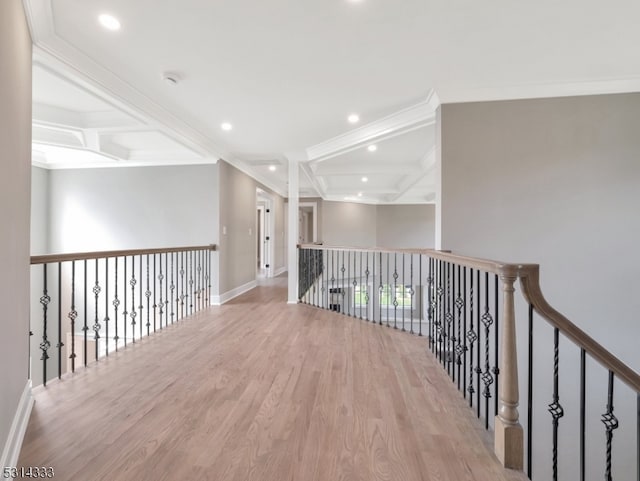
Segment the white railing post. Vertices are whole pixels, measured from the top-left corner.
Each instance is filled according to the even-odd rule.
[[[503,286],[503,325],[501,343],[500,371],[501,381],[499,393],[499,409],[495,421],[495,454],[503,465],[508,468],[521,470],[523,466],[523,429],[519,422],[518,404],[519,398],[515,315],[514,298],[514,283],[516,279],[516,273],[501,274]]]

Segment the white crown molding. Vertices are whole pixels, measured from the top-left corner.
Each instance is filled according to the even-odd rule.
[[[322,182],[317,176],[313,174],[310,163],[301,163],[300,167],[302,171],[309,181],[316,192],[320,197],[324,199],[326,192],[326,183]]]
[[[36,160],[35,157],[32,161],[33,165],[49,170],[87,169],[102,168],[121,168],[144,167],[157,167],[176,166],[199,165],[209,165],[217,163],[210,159],[206,159],[195,161],[155,160],[152,162],[136,161],[118,160],[99,162],[95,162],[91,164],[63,163],[52,163],[44,162],[40,159]],[[109,156],[105,151],[100,155]]]
[[[39,43],[34,44],[34,61],[53,72],[63,72],[67,75],[66,80],[73,79],[73,83],[136,119],[147,125],[155,128],[204,156],[217,159],[228,154],[208,138],[186,122],[155,102],[126,82],[65,41],[54,35]]]
[[[435,111],[440,104],[437,94],[432,90],[426,99],[410,107],[403,109],[388,116],[323,142],[307,148],[307,160],[317,162],[341,155],[356,149],[369,142],[384,140],[433,124],[435,120]]]
[[[55,35],[52,7],[50,0],[23,0],[22,2],[30,31],[33,44],[41,42]]]
[[[435,166],[436,162],[435,148],[432,148],[424,155],[420,162],[420,171],[407,176],[400,182],[398,183],[397,187],[398,193],[389,198],[389,202],[393,203],[398,201],[411,189],[424,179],[424,178],[431,170]]]
[[[264,186],[276,193],[282,197],[286,197],[289,195],[281,187],[275,184],[271,180],[264,177],[264,176],[253,170],[243,161],[231,155],[230,156],[220,159],[231,165]]]
[[[374,175],[378,174],[387,175],[397,175],[403,170],[413,171],[417,169],[422,169],[422,160],[418,163],[406,163],[398,164],[393,162],[393,160],[389,160],[383,163],[377,163],[369,165],[364,164],[360,165],[355,165],[331,163],[305,164],[310,166],[310,169],[316,177],[327,177],[363,175]]]
[[[518,100],[595,95],[640,92],[640,76],[623,78],[609,78],[578,81],[567,81],[543,83],[531,83],[516,85],[482,87],[466,89],[456,88],[450,93],[447,88],[441,89],[442,104],[464,103],[493,101]]]

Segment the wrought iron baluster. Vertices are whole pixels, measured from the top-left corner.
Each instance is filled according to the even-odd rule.
[[[417,286],[418,284],[420,290],[419,315],[418,319],[419,325],[419,330],[418,335],[422,337],[422,325],[424,314],[424,307],[423,303],[424,293],[422,281],[422,258],[423,258],[422,254],[418,254],[419,262],[419,268],[418,281]]]
[[[444,344],[445,340],[444,335],[444,316],[445,304],[443,298],[444,294],[443,279],[444,275],[443,270],[443,261],[439,260],[438,259],[436,269],[437,273],[438,285],[436,294],[437,296],[436,304],[437,308],[436,313],[436,322],[438,333],[439,357],[440,363],[445,364],[446,360],[444,353]]]
[[[127,311],[127,278],[128,280],[127,273],[127,259],[126,255],[123,259],[123,291],[124,295],[123,316],[123,333],[124,345],[126,348],[127,342],[127,318],[129,313]]]
[[[405,332],[405,307],[406,289],[405,266],[405,254],[403,251],[402,258],[402,281],[401,285],[402,299],[402,325],[401,330]]]
[[[200,250],[196,252],[196,278],[197,282],[196,286],[197,298],[196,307],[197,305],[197,310],[201,310],[203,306],[202,305],[202,297],[201,299],[202,293],[202,263],[203,251]]]
[[[609,371],[608,382],[608,397],[606,411],[602,416],[602,421],[605,426],[606,438],[606,447],[605,458],[606,462],[605,469],[605,481],[612,481],[612,474],[611,470],[612,466],[612,451],[613,431],[619,427],[619,422],[613,412],[614,408],[613,402],[614,396],[614,375],[613,371]]]
[[[88,338],[88,301],[88,285],[87,264],[87,260],[84,260],[84,273],[83,282],[84,288],[83,292],[84,302],[84,322],[83,329],[84,337],[83,356],[84,366],[87,367],[87,360],[88,354],[87,350]]]
[[[476,393],[477,399],[477,417],[480,418],[481,414],[481,391],[480,386],[482,370],[481,366],[481,362],[482,330],[480,326],[482,322],[480,310],[481,298],[481,274],[479,270],[476,271],[477,294],[476,313],[478,336],[478,344],[476,352],[477,356],[475,372],[477,376],[476,383],[477,389]]]
[[[99,284],[99,279],[98,277],[99,273],[98,258],[95,261],[95,283],[93,288],[93,292],[95,299],[95,316],[93,328],[94,332],[95,350],[95,360],[98,361],[99,349],[98,343],[99,344],[101,325],[99,321],[98,313],[99,299],[99,295],[102,289]]]
[[[481,320],[485,328],[485,334],[484,338],[485,342],[484,365],[484,371],[481,376],[484,384],[483,395],[485,398],[485,429],[488,429],[489,423],[489,399],[492,397],[490,388],[494,381],[493,376],[490,371],[490,328],[494,322],[493,318],[490,313],[489,302],[489,276],[488,272],[485,272],[485,286],[484,311]]]
[[[445,352],[444,352],[447,371],[451,377],[452,365],[451,353],[453,352],[452,345],[452,329],[453,317],[451,307],[451,265],[448,261],[445,265],[446,291],[446,308],[445,319],[446,327],[445,334],[446,332]],[[453,370],[455,373],[455,368]]]
[[[43,330],[42,341],[40,344],[40,349],[42,352],[40,360],[43,361],[43,385],[46,386],[47,378],[47,360],[49,359],[48,350],[51,345],[47,335],[48,323],[48,307],[51,301],[51,298],[48,293],[47,278],[47,266],[46,262],[43,266],[43,294],[40,298],[40,303],[43,308]]]
[[[136,320],[137,314],[135,306],[135,287],[137,283],[135,276],[135,256],[132,256],[131,261],[131,274],[132,276],[129,282],[131,289],[131,310],[130,315],[132,330],[132,342],[135,343],[135,332]]]
[[[345,253],[346,252],[342,251],[342,261],[341,268],[342,280],[340,289],[341,295],[341,312],[346,315],[345,302],[345,294],[346,296],[345,287],[345,275],[346,269],[344,265],[344,261]]]
[[[462,355],[462,377],[463,375],[462,386],[463,396],[466,400],[467,392],[466,386],[467,384],[467,353],[468,349],[467,342],[467,311],[466,307],[467,293],[467,267],[463,267],[462,272],[463,276],[462,281],[463,296],[462,301],[462,319],[463,323],[462,332],[462,340],[463,344]]]
[[[428,305],[427,311],[428,321],[429,343],[432,352],[434,352],[435,347],[434,338],[434,318],[435,307],[434,303],[435,299],[434,286],[434,259],[430,257],[428,258],[427,297]]]
[[[365,300],[366,306],[365,317],[368,322],[369,320],[369,309],[370,301],[369,278],[370,274],[369,265],[369,253],[367,250],[366,255],[366,259],[365,282],[366,287],[365,296]],[[374,263],[375,261],[375,255],[374,257]],[[374,275],[375,277],[375,272]]]
[[[165,305],[163,295],[163,284],[164,280],[163,261],[162,254],[160,254],[159,259],[159,272],[158,276],[159,286],[159,305],[158,303],[159,313],[160,329],[163,329],[163,325],[164,311]],[[166,260],[166,254],[165,257]]]
[[[553,481],[558,481],[558,434],[559,420],[564,414],[563,408],[559,402],[559,329],[554,327],[554,354],[553,377],[553,402],[549,406],[549,412],[551,413],[553,421],[552,456]]]
[[[359,319],[361,320],[363,319],[362,314],[362,292],[363,288],[362,281],[363,275],[362,277],[363,257],[363,253],[361,250],[360,253],[359,274],[358,280],[359,278],[360,280],[360,290],[358,298],[359,300]],[[355,262],[354,260],[354,264],[355,266]],[[355,287],[354,290],[355,292]]]
[[[383,287],[383,271],[382,252],[380,252],[379,255],[379,271],[380,271],[379,275],[380,277],[378,290],[379,294],[379,325],[382,325],[382,309]]]
[[[105,315],[104,319],[105,331],[105,356],[108,356],[109,330],[108,328],[110,319],[109,316],[109,277],[108,262],[108,258],[105,258]]]
[[[350,290],[349,285],[349,280],[351,276],[351,251],[348,251],[347,256],[347,276],[346,280],[347,282],[345,288],[346,288],[346,292],[348,295]],[[352,315],[351,310],[351,304],[349,301],[349,296],[347,295],[346,302],[347,302],[347,307],[348,315],[350,316]]]
[[[387,258],[387,280],[385,288],[387,292],[386,307],[386,324],[388,328],[390,325],[390,321],[389,308],[391,297],[390,299],[391,294],[390,289],[391,289],[390,278],[390,255],[388,252],[386,256]]]
[[[115,349],[117,353],[118,349],[118,343],[119,339],[118,330],[118,308],[120,304],[120,301],[118,297],[118,256],[115,259],[115,270],[114,274],[115,276],[114,291],[115,291],[113,303],[114,310],[115,328],[115,335],[113,339],[115,344]]]
[[[151,327],[150,318],[150,299],[151,295],[150,286],[150,258],[148,253],[146,256],[146,289],[144,294],[146,299],[146,320],[147,336],[151,335],[150,334],[150,325]]]
[[[70,320],[71,344],[71,353],[69,357],[71,361],[71,371],[75,373],[75,360],[76,356],[75,349],[75,321],[79,313],[76,311],[75,298],[75,262],[77,261],[72,261],[71,292],[71,305],[68,317]]]
[[[180,276],[181,293],[180,296],[180,318],[184,318],[184,301],[186,297],[184,293],[185,287],[185,256],[183,251],[180,254],[181,259]]]
[[[474,329],[474,270],[472,267],[470,270],[469,313],[470,317],[470,323],[469,330],[466,335],[467,339],[469,342],[469,383],[467,389],[469,393],[469,403],[470,407],[473,407],[473,395],[475,391],[473,380],[473,376],[474,370],[473,366],[474,358],[474,345],[478,337]]]
[[[210,284],[211,276],[211,251],[207,249],[206,256],[206,269],[205,282],[207,286],[207,292],[206,296],[205,303],[208,307],[210,303],[210,298],[211,282]]]
[[[499,367],[499,281],[497,273],[494,277],[494,312],[495,316],[494,335],[495,348],[494,353],[494,366],[492,369],[495,381],[494,386],[494,416],[498,416],[499,402],[498,396],[499,390],[499,376],[500,372]]]
[[[171,295],[167,298],[167,302],[170,302],[171,312],[171,323],[174,324],[174,319],[177,302],[174,305],[175,298],[174,293],[176,286],[174,280],[174,253],[170,253],[170,282],[171,280],[170,289]]]
[[[193,299],[194,295],[193,288],[194,284],[193,273],[194,268],[193,257],[193,250],[187,253],[189,265],[189,270],[190,274],[189,283],[188,293],[189,297],[189,314],[193,314]]]
[[[354,250],[353,255],[353,279],[352,283],[353,287],[353,314],[352,312],[353,317],[357,317],[356,310],[357,312],[356,305],[356,290],[358,285],[356,272],[357,266],[356,260],[357,258],[357,254]]]
[[[527,417],[527,470],[528,478],[532,480],[532,458],[533,448],[532,444],[533,438],[533,346],[533,305],[529,304],[528,315],[528,393],[527,408],[528,412]]]
[[[58,352],[58,378],[61,379],[62,369],[62,347],[65,345],[62,341],[62,275],[62,266],[61,262],[58,262],[58,282],[57,280],[58,296],[58,341],[56,345]]]
[[[394,279],[393,286],[393,298],[394,314],[394,318],[393,325],[394,329],[397,329],[397,311],[398,305],[397,292],[397,281],[398,277],[397,264],[397,253],[394,253],[394,266],[393,281]]]
[[[410,255],[410,334],[414,334],[413,322],[414,304],[415,284],[413,276],[414,275],[413,270],[413,252]]]
[[[139,279],[140,283],[139,290],[139,303],[138,307],[139,311],[139,337],[141,341],[143,334],[143,270],[142,266],[143,260],[143,255],[139,255]]]
[[[585,436],[586,414],[586,352],[584,348],[581,348],[580,353],[580,429],[580,481],[584,481],[586,472],[585,467]]]
[[[157,292],[157,287],[156,283],[157,279],[157,256],[154,252],[153,257],[153,321],[154,333],[157,329],[157,308],[158,308],[156,296]]]
[[[198,309],[204,309],[204,270],[202,266],[204,260],[205,252],[202,250],[198,252]]]
[[[465,349],[463,344],[464,340],[462,325],[462,314],[465,304],[463,299],[461,287],[461,266],[457,265],[457,276],[455,276],[457,281],[457,294],[455,300],[455,305],[457,316],[457,328],[456,341],[457,341],[455,349],[457,370],[457,384],[458,390],[461,390],[461,384],[462,366],[463,364],[462,359]],[[464,392],[464,384],[462,384],[462,389]]]

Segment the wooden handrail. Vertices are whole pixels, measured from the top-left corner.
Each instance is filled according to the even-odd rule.
[[[430,249],[393,249],[381,247],[365,248],[342,246],[332,246],[308,244],[300,244],[298,248],[322,250],[327,249],[342,251],[350,251],[421,254],[436,259],[454,263],[470,268],[477,269],[507,277],[515,277],[519,278],[525,300],[531,304],[536,312],[554,327],[558,328],[562,333],[579,347],[584,349],[586,353],[635,391],[640,393],[640,375],[596,341],[548,303],[542,293],[539,282],[539,264],[517,264],[457,255],[449,252]]]
[[[214,244],[202,246],[192,246],[165,248],[143,249],[118,250],[110,251],[102,251],[78,253],[56,254],[31,256],[31,265],[54,263],[82,260],[89,260],[107,258],[122,257],[140,255],[168,253],[182,252],[200,250],[216,251],[218,247]]]
[[[319,250],[328,249],[338,251],[372,252],[391,253],[419,254],[428,256],[435,259],[456,263],[467,267],[497,274],[511,276],[517,275],[520,269],[535,265],[529,264],[510,264],[487,259],[476,258],[450,253],[452,251],[428,249],[396,249],[381,247],[363,248],[359,247],[339,246],[333,246],[310,244],[299,244],[298,248]]]
[[[640,375],[624,363],[548,303],[542,293],[539,282],[539,265],[529,265],[526,269],[522,269],[519,273],[520,282],[525,299],[532,305],[536,312],[571,340],[579,347],[585,350],[587,354],[597,361],[604,367],[614,373],[614,375],[638,393],[640,393]]]

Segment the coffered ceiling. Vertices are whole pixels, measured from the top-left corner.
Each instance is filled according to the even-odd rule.
[[[612,4],[590,0],[540,1],[535,3],[411,0],[396,2],[377,0],[237,0],[230,2],[203,0],[162,1],[142,0],[24,0],[34,41],[34,164],[50,168],[210,163],[223,158],[282,195],[286,195],[288,158],[301,160],[300,195],[375,203],[422,203],[435,201],[435,111],[440,103],[633,91],[640,90],[640,30],[636,26],[640,5],[634,0],[617,0]],[[97,18],[106,13],[118,19],[121,28],[112,32],[102,27]],[[359,122],[348,122],[351,114],[358,114]]]

